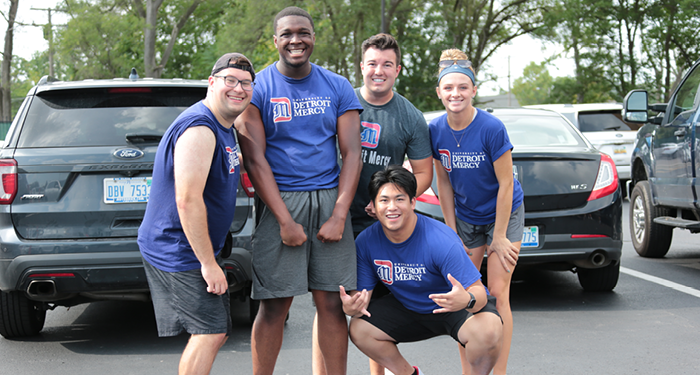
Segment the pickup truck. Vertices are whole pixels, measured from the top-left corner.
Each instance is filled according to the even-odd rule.
[[[648,93],[644,90],[634,90],[626,95],[623,105],[623,116],[627,122],[645,123],[638,131],[635,145],[631,158],[631,178],[627,185],[630,201],[630,226],[632,242],[637,253],[642,256],[656,258],[666,256],[672,240],[673,228],[683,228],[695,233],[700,233],[700,205],[698,198],[700,191],[700,139],[696,129],[700,126],[700,61],[699,59],[685,75],[667,103],[648,105]],[[653,117],[648,116],[650,111],[656,113]]]

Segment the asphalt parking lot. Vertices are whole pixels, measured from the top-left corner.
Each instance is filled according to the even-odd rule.
[[[652,374],[659,373],[700,374],[699,342],[700,332],[700,236],[676,229],[671,249],[664,259],[643,259],[634,252],[628,235],[626,202],[624,206],[625,236],[621,275],[617,287],[611,293],[587,293],[582,290],[575,275],[569,272],[544,271],[535,269],[520,269],[515,273],[511,291],[515,323],[515,329],[508,374]],[[158,339],[156,335],[153,313],[149,304],[136,302],[98,302],[48,312],[45,328],[39,336],[17,340],[0,339],[0,354],[3,359],[0,374],[157,374],[176,373],[178,360],[187,339],[185,335],[174,338]],[[310,340],[313,311],[310,294],[295,299],[285,333],[285,340],[274,374],[310,374]],[[247,305],[234,303],[236,318],[233,333],[218,355],[212,374],[251,374],[250,341],[250,324],[246,321]],[[456,345],[449,337],[439,337],[423,343],[401,344],[401,349],[408,359],[430,375],[461,373]],[[368,374],[366,357],[350,344],[348,374]]]

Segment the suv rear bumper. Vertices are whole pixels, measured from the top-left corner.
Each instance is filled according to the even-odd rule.
[[[20,242],[14,244],[2,243],[3,252],[13,254],[23,254],[10,259],[0,259],[0,290],[5,292],[16,291],[25,292],[29,299],[39,301],[56,303],[60,305],[73,305],[91,300],[122,299],[147,300],[149,289],[142,261],[142,256],[134,239],[118,241],[111,241],[109,246],[114,249],[130,249],[123,251],[103,252],[105,244],[98,241],[66,241],[64,246],[57,246],[56,242],[42,246],[42,241]],[[240,292],[245,293],[251,279],[251,254],[246,248],[233,247],[230,256],[223,260],[231,293]],[[80,253],[64,253],[68,250],[82,249]]]

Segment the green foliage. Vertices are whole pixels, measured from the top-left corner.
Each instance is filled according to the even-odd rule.
[[[467,52],[477,71],[477,79],[483,83],[499,73],[489,68],[489,61],[500,47],[527,33],[563,47],[562,55],[575,61],[574,77],[550,77],[548,61],[532,63],[512,88],[521,104],[620,101],[629,89],[640,87],[649,89],[653,99],[664,100],[686,69],[700,57],[700,19],[696,0],[386,0],[388,31],[399,40],[402,51],[402,70],[395,89],[424,111],[443,108],[435,93],[438,60],[442,50],[455,47]],[[234,51],[246,53],[258,71],[278,60],[278,54],[273,42],[272,24],[275,15],[286,6],[297,5],[309,11],[315,22],[316,43],[312,61],[346,77],[356,86],[363,84],[359,67],[362,41],[381,30],[381,2],[376,0],[208,0],[202,2],[180,31],[161,77],[203,78],[207,76],[215,59],[224,53]],[[64,0],[59,6],[70,16],[67,26],[54,28],[56,76],[64,80],[125,77],[134,66],[143,77],[145,0]],[[160,62],[175,25],[194,0],[165,0],[158,12],[156,46],[156,64]],[[48,52],[41,52],[31,59],[13,64],[13,83],[22,94],[43,75],[48,74]]]

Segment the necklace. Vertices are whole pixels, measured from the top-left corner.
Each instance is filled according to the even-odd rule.
[[[448,126],[450,129],[454,139],[457,144],[457,147],[460,148],[461,146],[461,142],[463,138],[466,131],[462,134],[459,140],[459,142],[457,139],[453,129],[451,128],[453,127],[449,127],[449,123]],[[474,118],[476,117],[477,111],[474,109],[472,120],[471,119],[470,123],[473,122]],[[469,125],[468,123],[467,127]],[[463,129],[462,129],[460,130],[465,130]]]
[[[458,142],[454,132],[455,131],[450,128],[452,134],[457,144],[457,147],[460,148],[461,146],[461,142],[466,132],[463,133]]]

